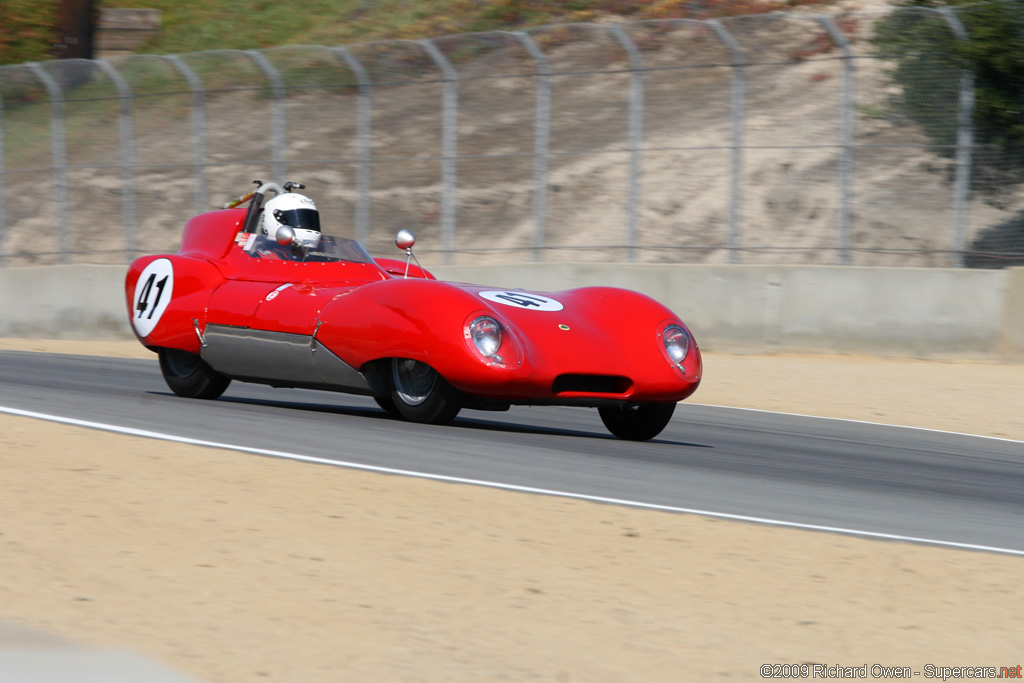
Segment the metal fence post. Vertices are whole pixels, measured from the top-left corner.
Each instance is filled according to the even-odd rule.
[[[972,171],[973,119],[975,104],[975,95],[974,91],[975,75],[974,70],[962,69],[960,77],[960,90],[959,95],[953,205],[951,262],[954,267],[964,267],[964,254],[968,221],[970,179]],[[960,19],[950,7],[936,8],[945,20],[958,40],[965,41],[969,38],[966,28]]]
[[[6,234],[7,230],[6,221],[6,197],[7,193],[6,189],[5,152],[5,130],[4,126],[5,118],[3,100],[2,94],[0,94],[0,268],[6,264]]]
[[[272,97],[271,108],[271,175],[278,181],[283,181],[285,174],[286,125],[285,99],[286,95],[286,88],[283,80],[278,72],[262,53],[257,50],[244,51],[265,74],[271,86]]]
[[[47,91],[51,101],[51,151],[54,168],[54,187],[56,231],[60,263],[67,263],[70,249],[68,230],[69,215],[68,204],[66,135],[65,128],[65,103],[62,90],[56,81],[36,61],[24,64],[43,84]]]
[[[448,60],[428,38],[417,41],[442,71],[444,83],[442,121],[442,177],[441,238],[444,264],[452,264],[456,228],[455,221],[457,166],[458,75]]]
[[[630,63],[630,91],[628,133],[628,146],[630,154],[627,207],[627,261],[635,262],[639,233],[639,211],[641,200],[641,191],[642,169],[641,158],[644,134],[643,125],[645,98],[645,68],[642,55],[634,43],[620,26],[609,26],[608,29],[629,55]]]
[[[855,68],[849,43],[840,31],[832,18],[824,15],[818,15],[817,19],[824,27],[832,40],[842,53],[843,71],[841,98],[840,142],[841,152],[839,163],[839,196],[837,253],[839,265],[849,265],[851,261],[850,249],[851,245],[850,207],[851,199],[851,181],[853,170],[853,157]]]
[[[125,80],[107,60],[100,59],[94,62],[114,83],[117,89],[119,98],[119,134],[120,142],[122,189],[122,209],[125,251],[130,260],[135,258],[137,251],[137,222],[134,143],[133,114],[133,103],[131,89]]]
[[[205,89],[200,77],[177,55],[166,55],[162,57],[171,64],[183,75],[187,82],[192,96],[192,104],[190,110],[190,121],[192,130],[193,164],[195,177],[194,204],[195,214],[204,213],[208,208],[208,186],[206,170],[206,133],[205,110]]]
[[[546,232],[547,200],[548,158],[550,144],[551,68],[546,56],[529,34],[522,31],[512,32],[535,61],[538,73],[535,110],[533,179],[534,185],[532,204],[533,231],[531,241],[531,259],[536,262],[544,260],[544,245]]]
[[[357,241],[366,243],[369,235],[370,215],[371,162],[372,106],[372,86],[367,72],[361,62],[344,47],[334,47],[332,52],[343,60],[356,77],[357,83],[357,121],[356,126],[357,148],[356,185],[357,194],[355,206],[355,233]]]
[[[719,39],[729,51],[732,59],[731,70],[731,102],[730,106],[731,136],[729,227],[727,241],[728,259],[730,263],[740,263],[743,192],[742,183],[746,85],[746,65],[745,56],[737,40],[716,18],[707,21]]]

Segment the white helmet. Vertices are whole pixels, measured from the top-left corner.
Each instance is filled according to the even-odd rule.
[[[297,244],[314,248],[320,244],[320,228],[319,215],[313,200],[303,195],[292,193],[284,193],[276,196],[265,204],[258,234],[267,235],[272,239],[276,239],[278,229],[286,225],[294,229]]]

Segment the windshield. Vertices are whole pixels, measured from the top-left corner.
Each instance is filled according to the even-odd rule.
[[[318,245],[314,248],[286,245],[281,245],[267,235],[249,235],[242,248],[250,257],[305,262],[336,262],[343,261],[370,264],[376,263],[359,242],[351,239],[322,235]]]

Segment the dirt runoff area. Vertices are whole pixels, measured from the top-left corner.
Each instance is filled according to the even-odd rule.
[[[822,664],[807,677],[854,675],[882,678],[883,667],[909,667],[923,680],[934,667],[1015,667],[1024,662],[1024,558],[864,539],[627,508],[289,462],[94,431],[0,415],[0,618],[101,647],[138,652],[202,681],[513,681],[658,682],[760,679],[762,664]],[[858,419],[1024,439],[1024,366],[969,362],[903,361],[859,357],[739,356],[707,354],[705,383],[693,400],[698,402]],[[0,348],[153,357],[133,343],[82,343],[6,340]]]

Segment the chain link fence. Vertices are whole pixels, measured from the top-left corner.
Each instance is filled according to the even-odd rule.
[[[423,263],[602,261],[1003,267],[1024,264],[1024,195],[1014,181],[1024,162],[973,141],[973,76],[923,51],[915,56],[913,77],[934,93],[927,116],[910,116],[893,72],[908,54],[881,53],[873,39],[881,27],[911,23],[962,41],[965,24],[949,9],[821,14],[794,12],[699,21],[686,20],[557,25],[521,31],[460,35],[417,41],[386,41],[332,48],[315,46],[57,61],[0,67],[0,265],[127,262],[138,254],[175,251],[184,221],[246,192],[254,179],[303,182],[320,209],[326,232],[359,238],[374,254],[394,254],[393,235],[401,227],[415,231]]]

